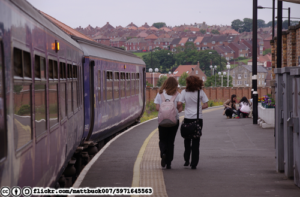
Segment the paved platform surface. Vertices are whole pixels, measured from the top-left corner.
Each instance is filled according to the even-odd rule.
[[[87,172],[78,186],[81,187],[120,187],[143,186],[153,187],[154,193],[152,196],[187,197],[197,196],[206,197],[249,197],[256,196],[263,197],[267,196],[300,197],[300,188],[296,187],[292,180],[286,179],[282,173],[276,173],[275,168],[274,129],[262,129],[258,126],[252,124],[252,119],[226,119],[226,117],[221,115],[223,111],[222,108],[212,108],[203,111],[203,135],[200,141],[200,160],[197,169],[193,170],[183,166],[184,162],[183,156],[184,148],[184,143],[179,130],[177,133],[175,144],[174,158],[171,170],[162,169],[160,165],[158,142],[157,121],[156,119],[140,125],[121,135],[113,141],[102,152],[98,158]]]

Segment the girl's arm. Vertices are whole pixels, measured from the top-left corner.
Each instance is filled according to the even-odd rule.
[[[181,102],[177,102],[177,108],[179,113],[183,111],[183,104]]]

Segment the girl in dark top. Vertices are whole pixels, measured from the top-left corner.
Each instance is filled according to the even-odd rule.
[[[231,94],[231,99],[229,99],[226,101],[225,101],[223,105],[224,105],[225,109],[225,113],[227,117],[228,118],[232,118],[232,115],[236,113],[237,113],[236,108],[236,96],[234,93],[232,96]]]

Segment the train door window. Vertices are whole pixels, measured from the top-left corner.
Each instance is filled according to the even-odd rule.
[[[0,40],[0,162],[6,157],[7,153],[7,131],[5,125],[5,113],[4,109],[5,105],[4,100],[4,89],[3,70],[4,67],[3,62],[4,62],[3,59],[2,43]]]
[[[45,67],[45,58],[37,55],[35,55],[34,74],[35,74],[34,93],[35,99],[34,106],[35,120],[35,124],[36,136],[38,136],[42,134],[47,130],[46,113],[46,88]]]
[[[114,90],[114,99],[119,99],[119,81],[120,77],[119,76],[119,72],[115,72],[114,75],[115,75],[114,78],[114,88],[113,86]]]
[[[82,71],[81,67],[78,67],[79,74],[78,75],[78,80],[79,80],[78,84],[78,88],[79,94],[78,92],[79,104],[81,107],[82,103],[82,83],[83,85],[82,78]]]
[[[66,103],[66,64],[61,62],[60,63],[60,119],[63,120],[66,116],[67,112]]]
[[[103,83],[102,86],[103,100],[106,101],[106,87],[105,80],[106,82],[105,78],[106,80],[106,75],[105,71],[103,71],[103,75],[102,80]]]
[[[136,73],[136,81],[135,79],[136,86],[135,84],[136,92],[135,92],[138,96],[139,92],[139,87],[140,83],[138,82],[140,82],[139,77],[140,79],[139,73]]]
[[[126,73],[126,96],[129,97],[130,97],[130,73]]]
[[[57,61],[56,61],[49,59],[48,67],[49,79],[49,84],[48,88],[49,96],[49,122],[50,128],[57,124],[59,119],[58,118],[58,66]]]
[[[133,73],[131,73],[131,95],[134,95],[135,93],[135,74]]]
[[[71,64],[67,64],[67,81],[68,79],[67,84],[67,107],[68,115],[69,115],[73,112],[72,99],[72,66]]]
[[[101,72],[102,71],[98,70],[98,76],[97,83],[97,87],[98,101],[100,104],[101,100]]]
[[[31,123],[32,117],[31,94],[32,87],[31,68],[31,57],[30,53],[21,50],[14,47],[13,60],[14,58],[14,83],[13,87],[14,101],[13,105],[14,107],[14,115],[13,119],[14,127],[14,134],[15,146],[16,150],[17,150],[23,147],[27,144],[32,140],[32,125]]]
[[[113,73],[109,71],[105,72],[107,73],[106,77],[107,93],[107,100],[111,100],[112,99],[113,91],[113,75],[112,75]]]
[[[78,94],[78,66],[74,65],[73,68],[73,88],[72,86],[73,90],[73,109],[77,109],[78,107],[78,98],[77,100]]]
[[[121,72],[120,88],[121,92],[121,98],[124,98],[125,96],[125,73]]]

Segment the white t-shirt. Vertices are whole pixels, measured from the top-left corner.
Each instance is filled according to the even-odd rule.
[[[190,92],[186,92],[186,90],[182,90],[181,95],[179,101],[185,104],[186,102],[184,112],[185,110],[185,118],[188,119],[197,119],[197,105],[198,91]],[[202,119],[202,109],[201,100],[203,104],[204,103],[208,102],[209,99],[207,97],[204,91],[202,90],[200,90],[199,109],[199,119]]]
[[[174,101],[174,102],[176,109],[176,118],[179,119],[179,117],[177,107],[177,102],[179,102],[180,95],[179,91],[178,94]],[[156,104],[159,104],[159,106],[162,102],[161,95],[158,93],[154,100],[155,105]],[[163,92],[165,99],[167,99],[172,100],[170,99],[174,96],[172,95],[168,95],[164,89]]]

